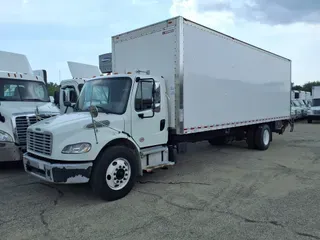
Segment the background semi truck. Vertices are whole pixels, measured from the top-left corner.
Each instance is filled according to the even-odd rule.
[[[312,123],[312,121],[316,120],[320,120],[320,86],[313,86],[312,89],[312,105],[308,111],[308,114],[307,119],[308,123]]]
[[[100,76],[101,72],[98,66],[75,62],[69,61],[67,62],[72,79],[66,79],[61,81],[59,91],[54,92],[54,102],[60,110],[60,114],[68,113],[73,111],[72,106],[76,103],[82,88],[85,82],[85,80],[96,76]]]
[[[272,140],[272,133],[282,134],[287,126],[292,123],[290,116],[291,72],[291,61],[287,59],[195,23],[181,17],[178,17],[112,37],[112,61],[113,75],[101,76],[86,81],[72,113],[63,115],[40,122],[28,128],[28,150],[24,157],[25,170],[34,176],[53,183],[81,183],[90,182],[94,192],[107,201],[120,199],[130,192],[137,176],[153,169],[175,164],[175,149],[181,143],[207,140],[211,145],[224,144],[233,140],[246,140],[250,149],[267,150]],[[36,143],[40,143],[41,139],[45,139],[40,148],[36,148]]]
[[[36,122],[44,118],[48,118],[59,113],[59,112],[56,106],[50,102],[45,81],[42,77],[34,74],[26,56],[22,54],[0,51],[0,157],[0,162],[9,161],[15,161],[22,160],[22,154],[26,149],[26,137],[27,127]]]

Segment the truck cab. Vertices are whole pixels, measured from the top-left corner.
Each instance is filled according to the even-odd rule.
[[[296,100],[298,99],[295,99],[291,100],[291,107],[292,113],[294,112],[295,119],[299,119],[302,118],[303,114],[302,110],[303,112],[303,110],[299,102],[299,101]]]
[[[41,145],[35,145],[34,141],[28,141],[28,151],[24,156],[24,164],[27,172],[44,180],[57,183],[84,183],[89,181],[90,175],[96,176],[93,181],[97,191],[105,197],[110,196],[117,198],[118,190],[126,186],[129,190],[128,181],[134,179],[136,175],[142,175],[143,170],[147,171],[151,169],[175,163],[169,161],[169,151],[166,145],[168,141],[168,107],[165,78],[148,75],[138,75],[130,74],[118,74],[97,77],[86,81],[77,102],[73,107],[73,112],[55,117],[28,127],[28,136],[36,141],[45,140]],[[105,191],[105,187],[99,184],[102,176],[107,177],[108,191]],[[53,163],[52,161],[62,159],[62,161]],[[110,191],[114,191],[117,195],[111,195]],[[126,193],[124,188],[121,194]],[[139,157],[139,161],[133,161]]]
[[[22,160],[22,154],[26,149],[26,134],[28,126],[29,126],[45,118],[57,115],[59,111],[55,105],[51,103],[48,94],[45,81],[41,77],[34,74],[28,61],[25,55],[1,51],[0,54],[0,154],[1,156],[0,161],[17,161]]]
[[[308,123],[312,123],[315,120],[320,120],[320,86],[313,86],[312,91],[312,104],[309,110],[308,111],[307,119]]]
[[[59,91],[55,92],[54,97],[54,102],[59,108],[61,114],[68,113],[73,111],[73,107],[76,103],[79,96],[82,88],[87,78],[88,79],[96,76],[100,76],[101,74],[99,67],[97,66],[86,64],[75,62],[69,61],[67,62],[72,79],[61,80]]]

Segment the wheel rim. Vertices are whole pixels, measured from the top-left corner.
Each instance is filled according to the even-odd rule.
[[[131,176],[131,170],[129,162],[125,159],[123,158],[118,158],[114,160],[113,160],[109,166],[108,166],[106,174],[106,182],[109,187],[113,190],[120,190],[126,186]]]
[[[268,130],[266,128],[263,133],[263,142],[265,146],[268,145],[270,139],[270,135]]]

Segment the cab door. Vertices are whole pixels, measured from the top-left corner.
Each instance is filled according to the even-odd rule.
[[[162,107],[163,98],[165,97],[165,89],[161,89],[161,84],[153,79],[149,78],[138,81],[134,90],[132,105],[132,136],[138,145],[142,148],[146,147],[159,145],[167,143],[168,139],[168,135],[167,131],[168,123],[167,119],[166,108]]]

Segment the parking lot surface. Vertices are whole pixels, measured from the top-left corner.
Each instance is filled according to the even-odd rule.
[[[282,136],[275,135],[270,147],[267,151],[247,150],[245,143],[236,143],[218,148],[210,146],[207,142],[188,145],[188,153],[178,157],[178,164],[167,170],[159,170],[140,179],[131,193],[123,199],[113,202],[104,202],[92,194],[88,185],[52,185],[27,175],[21,168],[9,167],[0,170],[0,239],[113,239],[137,239],[141,240],[190,239],[269,239],[320,239],[320,124],[312,124],[298,123],[293,133],[287,132]]]

